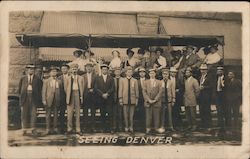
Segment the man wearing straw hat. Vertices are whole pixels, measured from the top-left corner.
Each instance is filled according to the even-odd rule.
[[[149,73],[150,79],[145,81],[144,86],[143,93],[144,99],[144,103],[146,115],[146,134],[151,133],[152,129],[152,124],[153,126],[153,130],[158,133],[160,133],[159,129],[160,127],[160,117],[162,94],[162,83],[161,81],[156,79],[156,70],[154,69],[149,69]]]
[[[75,121],[76,133],[80,135],[83,133],[81,133],[80,122],[80,107],[83,103],[83,96],[84,88],[83,84],[84,82],[82,76],[77,75],[78,69],[78,64],[73,64],[69,67],[71,67],[72,73],[71,77],[67,78],[65,85],[66,96],[67,110],[67,132],[66,134],[68,135],[73,133],[73,117],[75,112]]]
[[[57,134],[58,132],[57,123],[58,113],[58,109],[61,105],[61,92],[64,90],[63,85],[61,80],[58,80],[57,75],[59,68],[55,67],[56,66],[51,66],[50,69],[50,78],[44,81],[42,92],[42,97],[43,105],[45,106],[46,114],[46,134]],[[51,115],[53,111],[53,127],[51,130]]]
[[[212,86],[212,82],[213,82],[209,73],[208,72],[208,68],[206,64],[202,64],[200,67],[201,76],[199,81],[200,87],[199,104],[199,109],[201,121],[201,128],[208,128],[208,130],[211,126],[211,121],[212,123],[211,116],[211,104]]]

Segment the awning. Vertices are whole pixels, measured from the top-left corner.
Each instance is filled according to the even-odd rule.
[[[91,34],[87,35],[77,34],[60,34],[48,33],[44,34],[40,33],[42,34],[17,34],[16,37],[19,42],[23,45],[25,46],[40,47],[51,47],[74,48],[80,48],[84,49],[88,48],[89,44],[91,47],[106,48],[131,48],[151,46],[162,46],[167,45],[168,40],[170,40],[170,36],[160,35],[151,35],[129,34]]]
[[[136,23],[136,15],[130,14],[121,14],[101,13],[72,11],[68,12],[67,11],[63,12],[45,12],[43,18],[40,31],[43,34],[52,33],[69,34],[67,35],[74,34],[88,35],[91,34],[138,34],[138,29]],[[74,48],[85,48],[87,47],[85,39],[83,37],[79,38],[71,38],[67,37],[66,40],[61,37],[59,41],[57,38],[50,40],[46,39],[47,43],[43,42],[44,46],[49,47],[48,43],[54,44],[53,48],[45,48],[39,49],[40,55],[44,57],[45,60],[54,59],[61,60],[73,58],[72,53],[72,49],[66,49],[67,47]],[[107,49],[97,48],[97,52],[102,52],[107,55],[102,56],[107,56],[111,53],[106,53]],[[58,57],[57,52],[63,53],[63,55]],[[66,47],[64,48],[57,48],[55,47]],[[105,48],[108,46],[104,45]],[[61,42],[61,44],[57,44]]]
[[[185,18],[177,18],[165,17],[161,17],[160,20],[160,24],[159,29],[161,34],[170,35],[172,36],[171,40],[172,38],[173,43],[182,43],[182,40],[186,40],[188,45],[189,44],[190,44],[198,46],[206,46],[209,44],[219,43],[224,45],[224,37],[221,32],[220,36],[213,30],[218,30],[216,23],[215,22],[212,26],[209,20],[205,20]],[[216,37],[216,40],[209,39],[209,37]],[[205,38],[202,40],[198,39],[199,36]],[[195,37],[193,38],[184,38],[182,37]],[[205,37],[208,37],[207,40]]]

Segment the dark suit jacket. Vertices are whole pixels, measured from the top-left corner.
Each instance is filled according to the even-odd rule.
[[[195,67],[199,67],[201,63],[201,61],[200,57],[196,54],[191,54],[186,60],[186,55],[184,55],[179,67],[179,69],[190,67],[194,68]]]
[[[60,93],[61,97],[61,104],[62,106],[66,106],[66,90],[65,92],[66,86],[65,87],[66,81],[67,80],[63,78],[63,75],[62,75],[58,77],[58,81],[59,79],[62,83],[63,89],[62,88]],[[66,77],[68,78],[71,76]]]
[[[233,81],[229,81],[228,78],[225,83],[226,99],[227,102],[236,102],[240,104],[242,101],[242,82],[238,79],[234,79]]]
[[[38,76],[34,75],[33,74],[32,87],[32,99],[35,105],[37,106],[42,105],[42,98],[41,94],[42,88],[42,81]],[[24,103],[26,99],[27,95],[28,80],[28,76],[26,76],[28,75],[24,76],[20,79],[19,86],[20,102],[21,107]]]
[[[213,77],[212,79],[211,75],[207,74],[205,77],[205,79],[203,83],[202,82],[202,86],[205,88],[201,90],[201,94],[203,92],[207,92],[212,90],[213,84]],[[199,79],[199,83],[201,86],[201,79],[202,75]]]
[[[118,94],[119,96],[119,90],[117,84],[117,80],[118,79],[114,78],[114,96],[113,94],[114,98],[114,102],[117,103],[118,102],[119,104],[119,99]],[[118,85],[121,86],[119,84],[121,79],[123,78],[121,77],[120,76]]]
[[[90,98],[89,97],[88,82],[87,73],[83,75],[84,85],[84,94],[83,92],[84,100],[84,105],[85,103],[88,107],[90,104],[91,103],[96,102],[94,101]],[[92,73],[91,80],[91,88],[94,89],[96,77],[96,74],[94,73]],[[94,90],[93,95],[95,95],[95,91]]]
[[[95,81],[95,85],[94,87],[95,91],[98,96],[99,97],[97,102],[99,103],[97,104],[102,104],[102,102],[106,99],[102,98],[102,96],[104,93],[108,93],[109,95],[107,100],[110,100],[110,103],[113,99],[114,87],[114,80],[109,74],[107,77],[106,83],[105,83],[103,78],[101,74],[100,76],[97,76]]]

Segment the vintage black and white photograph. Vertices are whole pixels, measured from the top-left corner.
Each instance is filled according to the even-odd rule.
[[[28,9],[8,12],[8,26],[9,52],[4,55],[9,56],[8,77],[8,94],[7,117],[7,144],[9,148],[57,146],[78,147],[93,146],[132,147],[153,146],[242,146],[243,104],[243,46],[242,36],[243,17],[242,12],[200,11],[94,11],[72,10],[36,10]]]

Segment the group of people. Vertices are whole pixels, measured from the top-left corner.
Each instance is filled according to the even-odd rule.
[[[60,68],[53,66],[49,67],[48,77],[41,79],[35,73],[35,65],[28,65],[26,75],[21,78],[19,86],[20,100],[22,111],[22,127],[24,135],[31,133],[35,135],[38,133],[35,128],[36,118],[36,108],[42,103],[45,108],[46,114],[46,134],[63,133],[69,134],[76,133],[80,135],[85,132],[134,132],[134,119],[138,120],[138,125],[143,128],[146,133],[163,133],[167,131],[174,131],[184,127],[191,131],[195,131],[199,127],[208,129],[212,127],[211,106],[211,102],[212,94],[215,94],[218,121],[218,125],[222,131],[237,127],[239,124],[239,111],[241,103],[241,94],[242,84],[240,80],[235,78],[235,72],[229,70],[226,77],[223,66],[218,66],[215,75],[209,65],[201,61],[196,55],[191,52],[195,49],[191,46],[187,46],[185,55],[184,53],[174,66],[168,67],[166,58],[162,56],[163,52],[163,48],[157,48],[156,53],[157,57],[149,69],[148,63],[143,56],[140,57],[141,61],[135,60],[133,56],[134,52],[130,49],[127,50],[128,60],[124,63],[118,60],[120,55],[119,51],[115,50],[111,53],[114,57],[110,64],[102,63],[96,69],[96,61],[92,58],[89,50],[83,53],[89,57],[83,63],[82,59],[78,59],[68,64],[64,63]],[[97,131],[96,110],[100,109],[101,129]],[[181,114],[181,106],[185,106],[185,112],[187,124],[184,124]],[[200,125],[197,124],[197,104],[199,109]],[[194,74],[195,67],[199,69],[200,74],[197,78]],[[78,50],[73,53],[78,56],[84,52]],[[138,52],[143,55],[145,51],[139,48]],[[83,121],[81,121],[81,113],[83,117]]]

